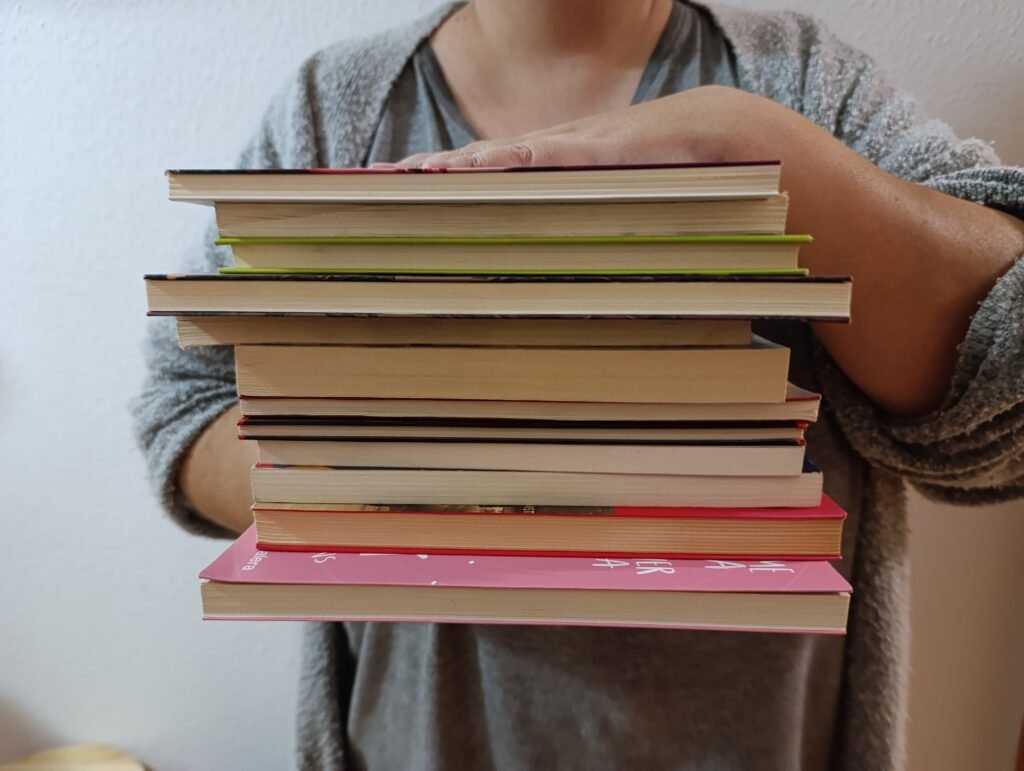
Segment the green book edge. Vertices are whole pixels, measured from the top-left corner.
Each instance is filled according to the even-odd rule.
[[[366,268],[298,268],[292,269],[229,267],[221,267],[218,273],[225,274],[258,275],[295,275],[299,274],[324,275],[336,274],[351,275],[472,275],[513,276],[517,275],[556,276],[643,276],[647,275],[714,276],[746,275],[753,276],[807,276],[810,270],[803,268],[766,270],[762,269],[676,269],[632,270],[628,269],[600,270],[509,270],[423,269],[409,268],[386,270]]]
[[[456,236],[424,237],[410,236],[388,237],[352,236],[324,237],[220,237],[215,240],[216,245],[320,245],[333,244],[368,245],[500,245],[529,244],[533,245],[582,244],[654,244],[662,243],[679,244],[804,244],[813,241],[811,235],[647,235],[642,236],[486,237],[466,237]]]

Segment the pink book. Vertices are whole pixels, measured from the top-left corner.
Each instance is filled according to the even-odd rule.
[[[828,562],[681,560],[646,557],[636,559],[264,551],[258,548],[254,528],[248,530],[202,573],[205,618],[267,620],[416,621],[627,626],[820,633],[843,633],[851,587]]]

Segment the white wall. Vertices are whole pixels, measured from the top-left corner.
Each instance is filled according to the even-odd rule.
[[[391,25],[434,4],[425,0],[373,4],[370,0],[324,0],[136,3],[119,0],[0,3],[0,265],[0,501],[4,551],[0,564],[0,762],[45,745],[106,740],[136,753],[155,769],[286,768],[291,754],[297,630],[283,625],[199,623],[195,573],[221,546],[184,536],[161,517],[142,480],[143,466],[133,445],[125,405],[142,377],[139,343],[145,320],[141,273],[173,266],[184,248],[196,243],[204,212],[165,202],[164,167],[226,166],[253,127],[271,90],[306,54],[336,39]],[[1006,768],[1024,699],[1022,614],[1011,609],[1009,588],[1024,584],[1024,511],[1020,505],[975,512],[914,509],[917,590],[913,746],[916,769]],[[803,10],[815,10],[869,51],[961,132],[993,139],[1007,160],[1024,163],[1024,54],[1018,43],[1023,9],[1011,1],[802,2]],[[967,575],[945,572],[946,560],[967,554],[977,567]]]

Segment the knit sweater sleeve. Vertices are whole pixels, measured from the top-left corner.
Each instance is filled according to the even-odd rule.
[[[366,37],[347,39],[312,55],[276,94],[237,164],[242,168],[301,168],[357,166],[362,163],[391,87],[419,43],[458,5],[444,5],[400,28]],[[188,531],[211,535],[229,535],[223,529],[206,519],[185,501],[176,479],[185,452],[210,422],[223,413],[237,399],[232,351],[229,347],[178,348],[173,321],[159,318],[150,324],[145,345],[147,372],[143,388],[131,404],[137,437],[145,456],[152,485],[165,509]],[[217,231],[211,226],[206,235],[206,247],[184,261],[183,269],[205,273],[229,262],[229,250],[212,245]]]
[[[971,503],[993,502],[1024,495],[1024,260],[1018,259],[979,306],[959,349],[958,362],[944,403],[931,414],[913,419],[892,417],[871,402],[845,375],[820,344],[816,347],[815,364],[825,401],[852,447],[870,463],[901,475],[928,497],[952,502]],[[990,145],[975,139],[959,139],[945,123],[920,117],[910,96],[889,86],[869,56],[843,43],[814,19],[796,14],[735,14],[719,11],[734,43],[745,86],[802,113],[881,168],[901,178],[1020,217],[1024,216],[1024,169],[1002,165]]]
[[[136,436],[145,458],[149,478],[160,502],[173,519],[190,532],[221,537],[232,535],[223,528],[205,518],[187,502],[178,484],[178,473],[186,451],[207,426],[237,401],[233,350],[229,345],[181,349],[178,345],[174,320],[169,318],[150,319],[144,344],[146,367],[146,376],[141,390],[131,404]],[[248,143],[237,162],[239,168],[306,168],[319,166],[315,126],[310,106],[308,64],[271,102],[258,130]],[[205,246],[183,259],[181,267],[186,272],[211,272],[231,261],[228,248],[214,245],[216,229],[212,222],[205,235]]]

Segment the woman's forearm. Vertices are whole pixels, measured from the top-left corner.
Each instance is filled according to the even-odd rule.
[[[178,480],[184,496],[194,508],[208,519],[235,532],[241,532],[253,522],[250,507],[252,503],[251,468],[257,458],[255,442],[239,440],[237,427],[240,411],[237,405],[227,410],[203,431],[188,450],[181,467]]]
[[[789,231],[813,233],[815,241],[803,250],[802,262],[814,273],[854,275],[852,324],[817,324],[814,331],[844,372],[874,401],[892,412],[906,414],[923,413],[938,406],[947,392],[959,350],[974,312],[997,280],[1024,251],[1024,222],[1013,217],[897,178],[884,172],[805,119],[787,111],[777,117],[788,124],[769,134],[784,162],[783,185],[790,195]]]
[[[846,274],[854,276],[853,322],[849,325],[816,325],[816,333],[845,373],[876,403],[895,413],[923,413],[938,406],[949,387],[960,345],[979,302],[1024,251],[1024,223],[1014,217],[898,179],[872,164],[802,115],[765,98],[734,89],[708,86],[518,137],[474,143],[455,151],[412,156],[404,164],[438,167],[729,161],[783,159],[783,186],[790,195],[789,232],[813,234],[815,242],[804,249],[803,262],[817,274]]]

